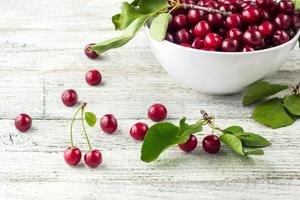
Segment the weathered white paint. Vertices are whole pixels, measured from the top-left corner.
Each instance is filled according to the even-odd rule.
[[[86,43],[107,38],[114,34],[110,20],[110,16],[117,11],[121,0],[84,0],[22,1],[0,1],[0,92],[1,96],[0,111],[0,200],[40,199],[173,199],[299,199],[300,175],[300,151],[299,122],[285,128],[274,130],[259,125],[250,119],[251,108],[242,108],[241,103],[241,94],[223,97],[213,97],[196,93],[172,80],[160,67],[151,55],[143,33],[123,48],[106,53],[101,59],[89,60],[82,54],[82,49]],[[137,121],[145,121],[151,124],[146,115],[147,107],[158,100],[168,107],[170,119],[175,123],[183,114],[192,121],[200,117],[199,110],[204,109],[219,118],[218,124],[223,127],[233,124],[242,125],[245,129],[262,134],[273,142],[273,146],[267,149],[265,155],[260,157],[242,158],[233,154],[226,147],[216,156],[208,155],[199,147],[193,154],[187,155],[174,148],[162,155],[159,161],[149,164],[139,161],[141,143],[132,141],[128,134],[129,127]],[[72,87],[77,90],[81,100],[88,102],[87,109],[96,112],[98,116],[110,112],[114,113],[119,120],[120,129],[116,135],[107,135],[100,132],[98,123],[95,129],[88,129],[93,144],[102,150],[104,158],[103,166],[92,170],[82,164],[76,168],[69,167],[62,161],[62,152],[68,145],[69,124],[74,108],[66,108],[61,104],[60,97],[62,91]],[[270,77],[271,81],[294,83],[299,82],[300,72],[300,54],[298,48],[290,56],[282,71]],[[15,131],[13,119],[20,112],[27,112],[34,118],[32,130],[26,134]],[[98,87],[88,87],[83,79],[87,69],[98,68],[103,73],[104,84]],[[75,142],[85,152],[87,148],[80,128],[75,130]],[[206,128],[204,133],[210,133]]]

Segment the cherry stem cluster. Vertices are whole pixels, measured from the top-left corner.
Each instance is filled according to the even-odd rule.
[[[89,149],[92,150],[92,147],[87,134],[84,122],[84,110],[87,104],[88,103],[82,103],[79,108],[75,113],[73,116],[70,127],[70,139],[71,147],[75,146],[74,145],[73,134],[73,125],[77,115],[81,110],[81,118],[82,126],[84,133]]]
[[[300,85],[300,81],[296,86],[291,86],[292,91],[292,95],[296,95],[299,94]]]
[[[213,135],[214,131],[214,130],[218,130],[222,132],[222,128],[221,130],[220,128],[215,126],[215,118],[212,116],[208,115],[208,113],[203,110],[201,110],[200,113],[202,114],[204,122],[203,124],[205,125],[206,123],[210,128],[211,126],[212,132]]]

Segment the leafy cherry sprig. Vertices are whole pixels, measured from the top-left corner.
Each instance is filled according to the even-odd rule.
[[[203,126],[207,125],[211,127],[213,132],[217,129],[221,134],[219,138],[225,145],[231,149],[236,153],[242,156],[255,155],[261,155],[265,153],[261,148],[266,147],[272,145],[269,141],[263,137],[257,134],[245,132],[242,127],[238,126],[231,126],[225,129],[222,129],[215,126],[214,122],[214,118],[209,116],[205,111],[201,111],[203,118],[199,120],[195,123],[190,125],[186,123],[186,119],[184,116],[179,123],[179,127],[169,122],[162,122],[155,124],[151,126],[146,135],[142,146],[141,153],[141,159],[145,162],[151,162],[156,160],[164,151],[173,146],[187,142],[191,134],[199,133],[203,130]]]
[[[274,84],[261,80],[250,85],[246,91],[243,100],[243,105],[248,106],[254,103],[259,102],[253,112],[252,117],[257,122],[275,129],[293,124],[297,118],[300,118],[300,95],[299,91],[300,87],[300,82],[295,86],[289,86],[285,84]],[[275,97],[266,100],[266,98],[288,89],[290,89],[291,94],[283,97]]]

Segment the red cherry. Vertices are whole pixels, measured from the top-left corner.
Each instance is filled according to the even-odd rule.
[[[178,14],[180,15],[177,15],[172,18],[172,22],[171,22],[172,24],[177,30],[182,29],[187,27],[189,23],[188,17],[187,16],[183,14]]]
[[[175,34],[175,40],[178,44],[183,43],[190,43],[191,39],[191,36],[187,30],[188,29],[180,29],[182,30],[178,30]]]
[[[284,14],[280,14],[276,16],[274,20],[274,23],[275,27],[282,29],[286,29],[290,26],[291,22],[290,17],[288,15]]]
[[[118,124],[116,118],[115,119],[114,115],[111,114],[107,114],[103,116],[100,121],[100,126],[102,130],[106,133],[110,134],[114,133],[117,129],[118,128]]]
[[[75,90],[71,89],[64,91],[61,97],[62,101],[65,104],[63,105],[69,106],[73,106],[77,103],[78,99],[78,96]]]
[[[187,43],[181,43],[179,44],[180,46],[189,47],[190,49],[191,45]]]
[[[274,45],[279,45],[285,43],[289,41],[289,36],[287,32],[283,30],[281,30],[277,29],[279,30],[275,30],[272,38],[272,41]]]
[[[148,125],[144,123],[140,122],[139,122],[135,124],[131,127],[130,132],[131,137],[136,140],[140,140],[140,141],[144,140],[144,138],[148,130]]]
[[[95,149],[85,154],[84,159],[85,163],[90,167],[94,168],[101,164],[103,160],[102,157],[102,155],[100,151],[96,149]]]
[[[25,132],[29,130],[31,128],[32,124],[32,120],[30,116],[26,114],[21,114],[17,116],[15,120],[15,127],[21,132]]]
[[[190,137],[188,141],[182,144],[178,144],[178,147],[182,150],[186,152],[190,152],[194,150],[197,146],[197,139],[194,135],[190,135]]]
[[[217,2],[213,0],[208,0],[204,5],[205,7],[217,9],[219,6]]]
[[[79,148],[72,146],[74,147],[69,147],[65,149],[64,154],[64,159],[67,164],[72,165],[76,165],[80,162],[81,158],[81,150]]]
[[[148,110],[148,116],[152,121],[157,122],[161,121],[165,119],[167,115],[167,110],[165,106],[161,104],[157,103],[150,106],[150,108]]]
[[[237,9],[234,5],[230,4],[222,4],[219,8],[219,10],[222,10],[228,12],[236,12],[237,10]]]
[[[276,0],[256,0],[256,4],[260,7],[263,8],[271,8],[276,6]]]
[[[208,135],[210,136],[206,136],[203,140],[202,144],[203,148],[207,153],[214,154],[218,153],[220,149],[221,144],[219,139],[218,136],[214,135]]]
[[[244,46],[242,49],[242,51],[245,52],[255,51],[256,50],[252,47],[248,45]]]
[[[238,40],[230,38],[228,38],[224,40],[223,41],[221,45],[221,51],[226,52],[237,52],[239,49],[239,44]]]
[[[204,47],[204,41],[198,37],[196,37],[193,42],[192,41],[191,47],[196,49],[200,49]]]
[[[258,29],[262,36],[266,37],[271,36],[273,32],[274,26],[271,22],[267,21],[263,22],[263,23],[259,25]]]
[[[262,37],[259,31],[254,29],[250,29],[246,31],[245,31],[243,35],[243,42],[246,44],[254,46],[257,46],[261,45],[262,39]]]
[[[278,5],[278,11],[279,13],[292,14],[294,12],[295,8],[295,7],[292,1],[288,0],[281,0]]]
[[[166,33],[166,35],[165,39],[169,41],[170,42],[174,43],[175,41],[173,35],[170,33]]]
[[[254,7],[250,7],[243,10],[241,17],[242,15],[242,21],[247,24],[253,24],[257,22],[260,17],[260,13],[258,9]]]
[[[229,38],[240,40],[242,39],[243,32],[238,28],[231,28],[227,33],[226,37],[227,36]]]
[[[241,17],[239,14],[230,14],[230,15],[226,17],[224,24],[227,28],[240,28],[242,26],[242,22]]]
[[[93,43],[89,44],[84,48],[85,55],[89,58],[92,59],[98,58],[96,57],[100,56],[93,50],[91,48],[92,45],[96,45]]]
[[[222,37],[218,34],[214,33],[210,33],[206,35],[204,39],[204,47],[207,48],[211,49],[215,49],[215,50],[219,48],[222,42]]]
[[[190,9],[188,13],[188,18],[191,24],[197,24],[200,20],[204,18],[204,16],[205,12],[197,9]]]
[[[200,37],[198,38],[203,39],[207,34],[211,32],[211,28],[209,24],[205,21],[201,21],[197,23],[193,30],[193,34],[197,37]]]
[[[86,73],[85,79],[88,84],[92,86],[99,85],[101,83],[102,77],[100,72],[96,70],[90,70],[90,71]]]
[[[216,27],[217,28],[221,26],[222,24],[223,26],[224,19],[223,15],[219,13],[209,13],[207,16],[207,20],[209,24],[213,27]]]

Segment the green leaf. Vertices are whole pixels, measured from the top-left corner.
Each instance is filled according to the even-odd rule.
[[[96,120],[96,115],[92,112],[85,112],[85,119],[87,123],[90,127],[94,127],[96,123],[97,119]]]
[[[243,105],[246,106],[251,104],[255,102],[263,99],[274,94],[275,94],[288,88],[288,86],[284,85],[276,84],[272,84],[265,81],[258,81],[249,86],[245,93],[243,100]]]
[[[144,139],[141,152],[141,159],[145,162],[150,162],[156,160],[163,151],[170,147],[179,143],[180,142],[180,137],[177,137],[177,135],[179,128],[176,126],[170,123],[166,122],[161,122],[163,123],[158,123],[150,127]]]
[[[289,115],[286,111],[283,105],[282,101],[283,100],[278,98],[274,98],[258,105],[255,109],[252,115],[253,119],[258,122],[272,128],[278,128],[286,126],[291,124],[294,123],[295,119],[294,117]]]
[[[121,36],[110,39],[91,46],[92,49],[99,55],[102,53],[111,49],[120,47],[124,45],[132,39],[140,28],[144,25],[151,15],[143,15],[133,21],[123,32]]]
[[[244,132],[244,131],[242,127],[238,126],[231,126],[229,127],[224,130],[223,129],[223,133],[233,134],[237,136],[237,135],[245,133]]]
[[[257,134],[251,133],[245,133],[237,136],[241,141],[243,146],[246,147],[254,147],[252,148],[259,147],[264,147],[269,146],[272,144],[268,140],[261,136]]]
[[[139,7],[141,12],[144,13],[148,14],[151,13],[160,11],[169,7],[170,6],[168,2],[168,0],[140,0],[139,3]]]
[[[190,135],[194,133],[201,132],[202,130],[203,121],[201,120],[197,121],[195,124],[189,125],[185,122],[186,118],[184,116],[180,121],[180,125],[179,130],[177,134],[177,136],[182,137],[182,143],[184,143],[189,139]]]
[[[231,134],[222,134],[220,138],[220,140],[230,148],[236,153],[243,156],[245,155],[243,149],[241,141],[235,136]]]
[[[121,14],[117,14],[113,16],[112,17],[112,21],[115,27],[115,30],[119,30],[121,26],[121,19],[120,21]]]
[[[250,155],[263,155],[264,153],[265,152],[261,149],[253,149],[245,151],[245,155],[247,156]]]
[[[290,96],[286,96],[283,100],[284,107],[292,114],[298,116],[300,116],[300,94],[296,95]]]
[[[159,41],[164,39],[166,34],[169,22],[170,18],[171,20],[171,15],[168,13],[162,13],[154,19],[151,24],[149,32],[152,38]]]
[[[293,2],[295,6],[295,10],[300,11],[300,0],[292,0],[292,2]]]

